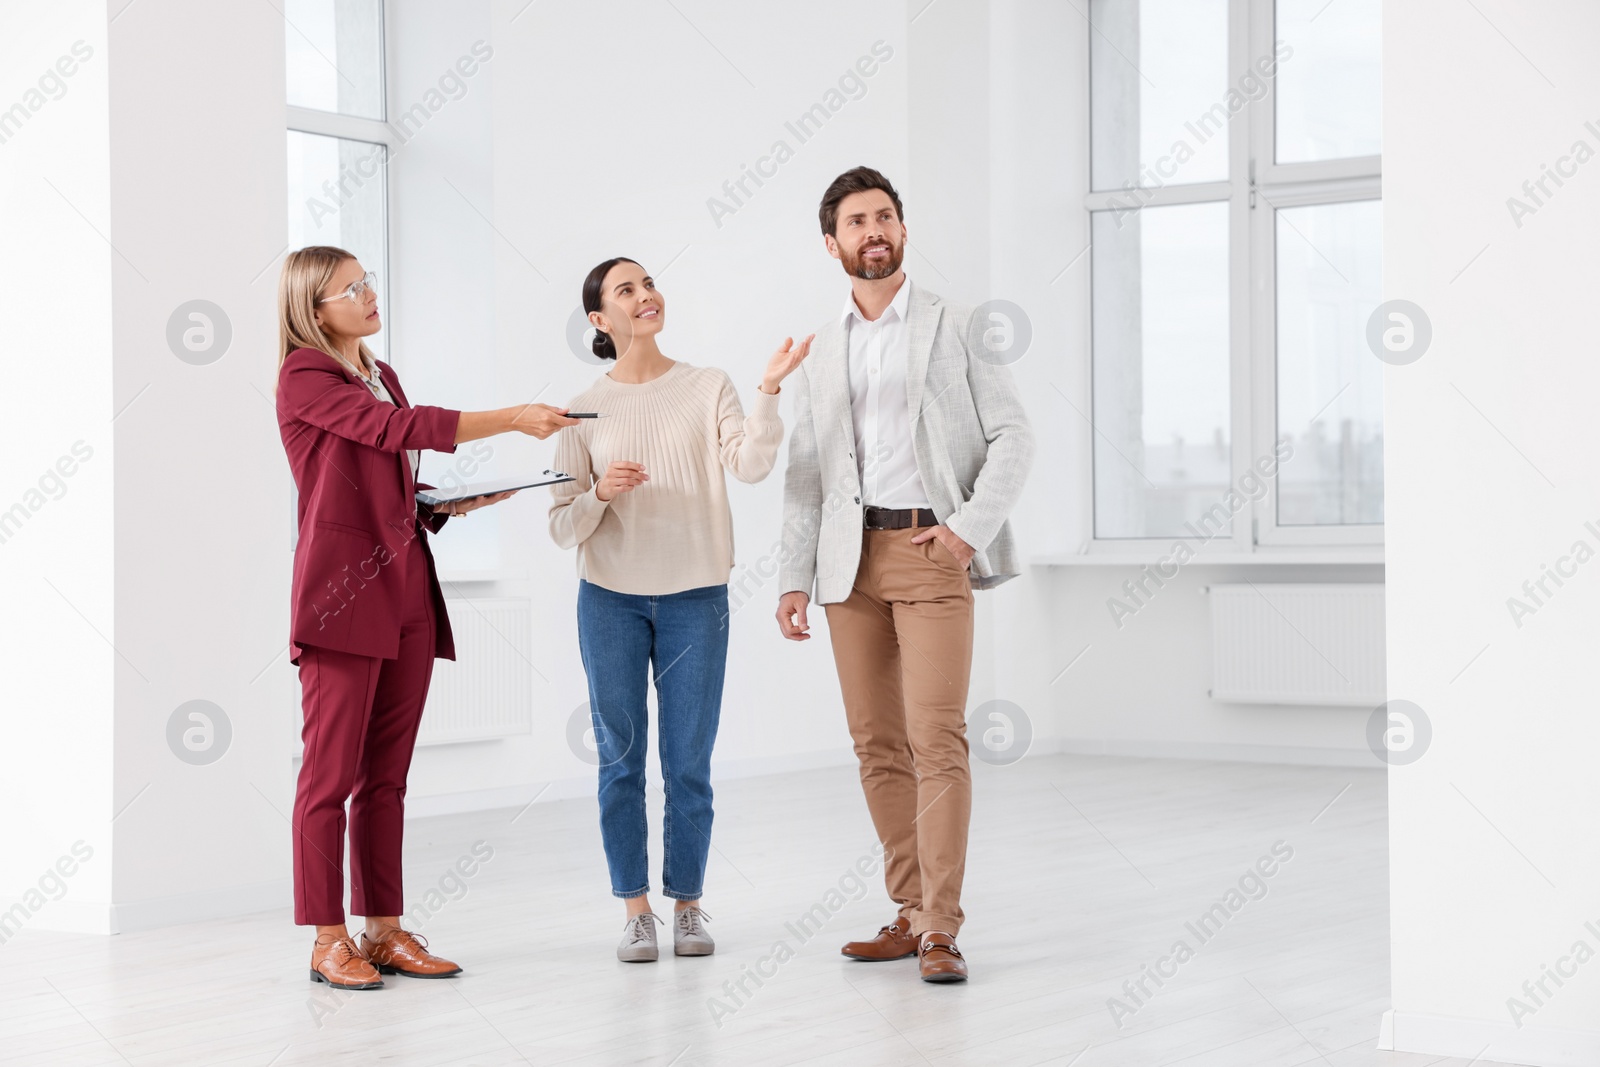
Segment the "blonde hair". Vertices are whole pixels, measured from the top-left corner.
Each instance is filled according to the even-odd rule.
[[[280,316],[279,370],[290,352],[300,348],[310,348],[340,359],[333,342],[316,322],[315,310],[319,295],[343,263],[357,258],[346,250],[331,246],[309,246],[290,253],[285,259],[280,275],[278,297]],[[359,352],[367,361],[375,357],[362,341]]]

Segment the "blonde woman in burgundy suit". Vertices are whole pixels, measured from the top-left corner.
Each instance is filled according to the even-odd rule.
[[[557,408],[532,404],[475,413],[409,404],[392,367],[375,359],[362,340],[382,328],[372,277],[343,249],[313,245],[288,255],[279,287],[280,339],[276,404],[281,434],[299,495],[298,542],[292,569],[290,656],[301,672],[304,752],[293,811],[295,923],[317,926],[309,978],[345,989],[379,989],[382,973],[442,979],[462,968],[429,952],[422,938],[402,929],[401,850],[406,779],[435,657],[455,658],[450,625],[426,538],[448,519],[504,499],[509,493],[460,501],[431,510],[415,501],[419,450],[453,452],[457,444],[515,430],[543,439],[574,421]],[[343,861],[348,799],[352,911],[366,918],[359,945],[345,928]]]

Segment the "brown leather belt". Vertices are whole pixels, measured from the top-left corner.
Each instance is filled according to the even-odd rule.
[[[863,527],[870,530],[890,530],[927,527],[938,525],[938,520],[933,510],[925,508],[889,509],[867,506],[864,510]]]

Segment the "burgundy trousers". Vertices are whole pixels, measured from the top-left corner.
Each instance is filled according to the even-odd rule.
[[[403,911],[401,856],[407,776],[433,667],[435,644],[435,621],[421,532],[387,565],[406,568],[406,596],[398,659],[382,659],[304,645],[298,668],[303,692],[303,756],[292,817],[295,919],[297,925],[333,925],[345,922],[343,863],[347,799],[351,882],[350,912],[360,916],[399,916]]]

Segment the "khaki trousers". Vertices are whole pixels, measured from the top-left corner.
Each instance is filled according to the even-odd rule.
[[[846,601],[825,605],[830,634],[863,789],[875,829],[886,850],[885,887],[916,935],[935,930],[957,935],[964,917],[960,905],[971,804],[971,784],[965,721],[973,641],[973,599],[967,571],[936,538],[914,545],[915,529],[863,531],[862,555],[853,590]]]

